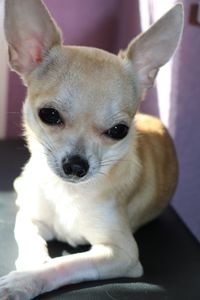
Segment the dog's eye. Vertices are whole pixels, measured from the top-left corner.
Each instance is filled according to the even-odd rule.
[[[128,133],[129,129],[127,125],[123,124],[118,124],[116,125],[104,132],[105,135],[112,139],[116,140],[120,140],[124,138]]]
[[[46,124],[51,126],[55,126],[62,125],[63,123],[62,119],[59,113],[56,109],[52,108],[41,108],[39,111],[39,116],[42,122]]]

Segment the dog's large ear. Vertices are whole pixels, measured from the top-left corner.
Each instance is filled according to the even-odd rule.
[[[37,67],[43,60],[50,49],[54,46],[61,43],[61,36],[57,28],[49,14],[46,8],[40,0],[6,0],[5,3],[5,22],[4,20],[5,33],[9,48],[10,65],[14,70],[23,76],[27,75]]]
[[[142,93],[144,92],[153,85],[155,78],[160,67],[166,63],[170,59],[178,45],[181,35],[183,27],[183,8],[182,4],[177,4],[151,27],[147,31],[140,35],[130,43],[127,49],[123,54],[124,59],[127,61],[134,75],[138,79],[137,83],[139,86]]]

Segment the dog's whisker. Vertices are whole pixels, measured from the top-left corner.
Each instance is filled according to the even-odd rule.
[[[130,160],[126,159],[110,159],[108,160],[103,160],[100,164],[101,167],[106,166],[110,166],[114,163],[123,162],[130,162]]]

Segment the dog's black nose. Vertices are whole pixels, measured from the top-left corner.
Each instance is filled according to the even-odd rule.
[[[63,169],[66,175],[71,176],[75,176],[80,178],[85,176],[87,173],[89,169],[89,166],[88,161],[77,155],[75,156],[71,156],[67,162],[63,164]]]

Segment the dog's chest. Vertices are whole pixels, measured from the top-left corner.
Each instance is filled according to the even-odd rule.
[[[52,219],[54,233],[57,239],[62,241],[67,242],[73,246],[75,246],[86,243],[84,236],[83,220],[84,212],[79,204],[80,200],[78,196],[71,193],[67,190],[62,190],[57,188],[52,191],[49,190],[46,196],[51,203],[52,211],[53,218]]]
[[[81,226],[81,217],[80,212],[76,205],[72,204],[71,204],[60,203],[56,205],[56,210],[55,212],[56,216],[54,220],[54,229],[58,239],[62,241],[66,241],[67,242],[73,246],[76,246],[82,244],[86,242],[84,238]]]

